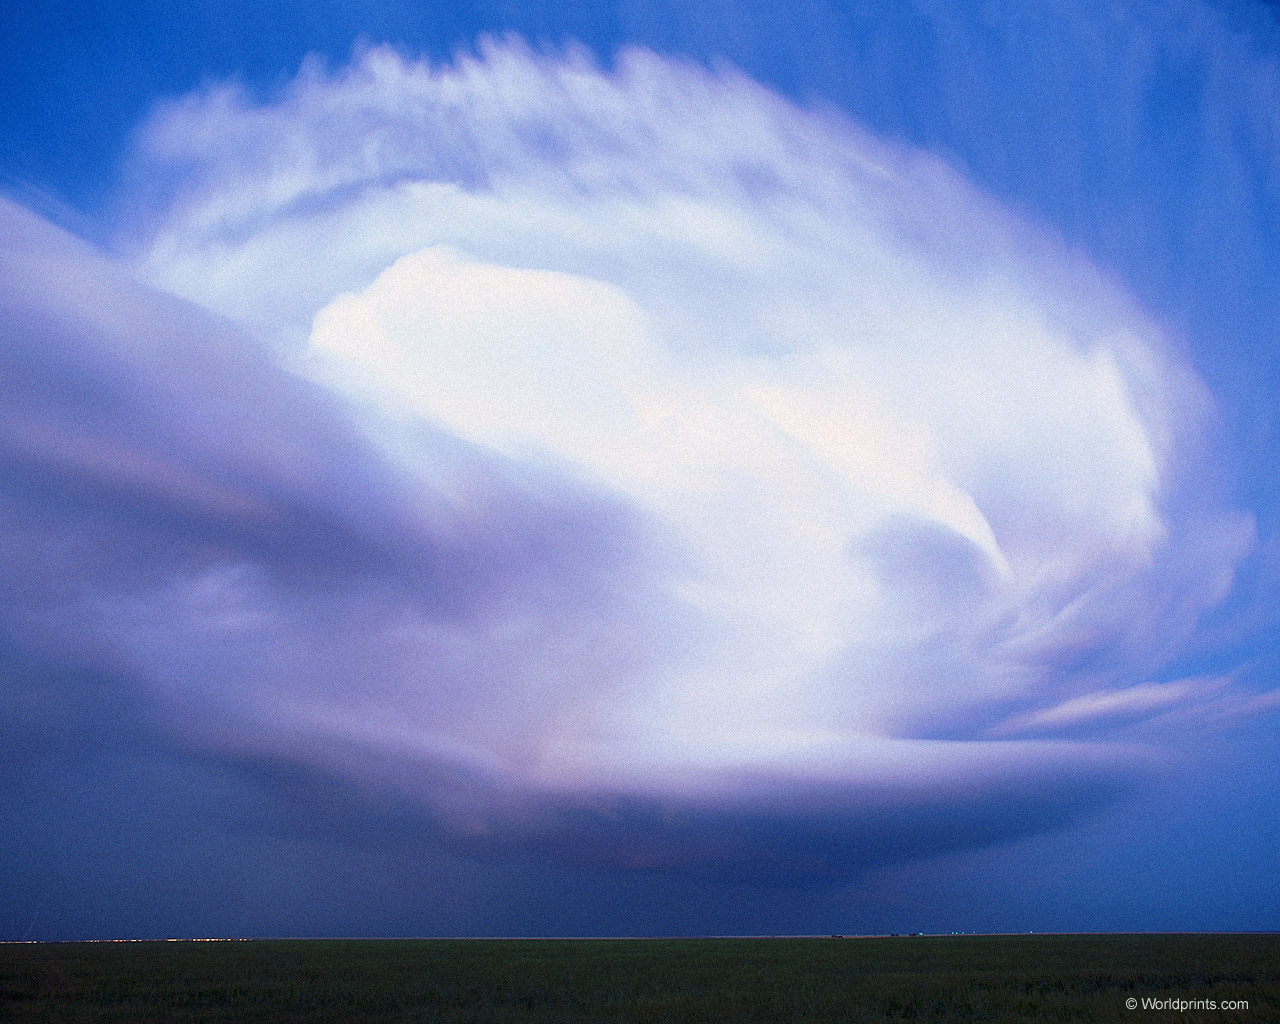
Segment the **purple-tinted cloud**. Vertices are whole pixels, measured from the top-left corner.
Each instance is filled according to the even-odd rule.
[[[635,513],[625,503],[555,477],[518,472],[435,431],[415,430],[416,444],[433,455],[437,480],[407,479],[368,445],[330,395],[272,364],[258,344],[215,317],[133,283],[116,268],[26,212],[5,206],[3,389],[6,599],[0,613],[12,640],[71,662],[75,653],[141,677],[163,703],[198,707],[208,717],[257,695],[287,730],[288,694],[329,693],[359,705],[366,678],[390,677],[384,689],[368,683],[372,705],[397,691],[428,706],[438,729],[476,715],[498,686],[509,710],[521,699],[502,661],[571,663],[564,645],[548,650],[534,621],[563,623],[550,633],[579,636],[585,662],[608,657],[617,676],[649,655],[622,639],[599,652],[587,651],[594,630],[636,631],[651,612],[635,610],[636,565],[646,562]],[[647,641],[659,641],[662,628],[643,628]]]

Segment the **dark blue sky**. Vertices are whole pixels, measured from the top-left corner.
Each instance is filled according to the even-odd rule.
[[[0,25],[0,306],[0,661],[6,670],[0,770],[0,939],[243,934],[695,934],[944,930],[1269,929],[1277,927],[1280,496],[1274,466],[1280,334],[1280,22],[1271,4],[1037,2],[1015,10],[944,2],[784,5],[773,3],[375,3],[22,6]]]

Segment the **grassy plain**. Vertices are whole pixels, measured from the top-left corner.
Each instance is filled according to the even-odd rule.
[[[703,1024],[1011,1021],[1060,1022],[1280,1022],[1280,935],[1011,936],[638,940],[284,940],[0,945],[0,1019],[15,1022],[271,1022],[557,1024],[668,1022]],[[1126,1010],[1129,998],[1248,1000],[1248,1010]]]

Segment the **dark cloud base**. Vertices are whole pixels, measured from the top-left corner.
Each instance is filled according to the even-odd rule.
[[[0,937],[45,939],[233,935],[680,934],[831,930],[909,930],[911,914],[876,907],[876,900],[846,893],[870,872],[902,862],[982,848],[1061,828],[1118,795],[1105,787],[917,808],[888,808],[845,819],[815,814],[807,821],[751,815],[692,814],[675,821],[656,808],[622,804],[606,816],[572,812],[539,822],[548,838],[459,837],[416,803],[274,758],[231,757],[184,749],[160,732],[118,727],[119,702],[107,701],[99,720],[112,726],[75,735],[69,729],[37,751],[9,759],[0,820],[7,841],[0,857]]]

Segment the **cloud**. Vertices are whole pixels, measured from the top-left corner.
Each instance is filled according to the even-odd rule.
[[[1103,690],[1079,695],[1054,706],[1015,716],[997,726],[994,732],[1002,735],[1053,732],[1085,724],[1106,723],[1146,716],[1176,705],[1185,705],[1193,698],[1206,698],[1229,683],[1229,679],[1197,678],[1164,683],[1142,683],[1121,689]]]
[[[580,53],[540,57],[511,41],[437,69],[373,48],[333,75],[311,64],[271,103],[222,86],[161,107],[141,133],[134,174],[162,186],[138,196],[130,269],[146,286],[11,206],[6,288],[13,386],[3,391],[17,569],[45,605],[39,617],[50,639],[73,617],[141,683],[186,742],[234,756],[282,758],[418,802],[450,840],[471,849],[764,878],[820,877],[1047,829],[1102,801],[1150,756],[1127,741],[1071,743],[1070,729],[1110,703],[1136,716],[1173,707],[1185,695],[1157,676],[1222,597],[1252,536],[1250,521],[1194,487],[1213,403],[1146,314],[1096,268],[990,201],[934,157],[881,143],[834,114],[798,109],[735,72],[708,73],[635,50],[606,75]],[[1009,721],[1067,733],[1054,741],[991,739]]]
[[[119,269],[19,208],[5,205],[3,382],[6,597],[0,615],[10,641],[37,647],[54,662],[76,650],[144,681],[173,706],[224,710],[256,691],[269,709],[280,703],[290,685],[357,695],[360,677],[381,671],[367,662],[380,649],[398,687],[430,660],[434,716],[483,698],[485,673],[500,678],[504,700],[517,700],[499,660],[508,655],[527,664],[550,653],[521,639],[535,630],[523,620],[531,607],[579,639],[589,660],[592,623],[630,616],[631,563],[645,560],[631,511],[621,502],[553,476],[521,477],[448,436],[417,429],[418,450],[432,454],[410,479],[361,436],[333,396],[275,365],[263,347],[215,316],[131,282]],[[624,665],[626,643],[620,641],[607,655]],[[653,624],[641,630],[656,645],[663,631]]]

